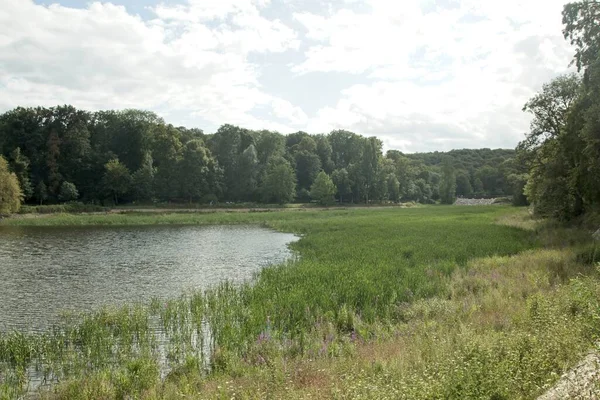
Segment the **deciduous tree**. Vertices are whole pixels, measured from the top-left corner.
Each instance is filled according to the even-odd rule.
[[[442,203],[447,204],[453,204],[455,200],[456,194],[456,177],[454,167],[450,159],[446,159],[443,163],[442,170],[442,178],[440,188],[440,195]]]
[[[336,187],[339,198],[341,203],[343,203],[345,197],[349,196],[352,192],[352,183],[349,176],[348,171],[344,168],[334,170],[331,177]]]
[[[67,181],[63,181],[60,187],[59,196],[58,194],[58,199],[63,202],[67,202],[77,200],[79,197],[79,193],[76,187],[73,183]]]
[[[272,161],[268,168],[262,190],[263,200],[266,202],[273,202],[282,204],[291,202],[294,198],[296,189],[296,180],[293,168],[291,166],[285,159],[281,158]]]
[[[336,187],[330,177],[322,170],[317,176],[314,182],[311,187],[310,193],[312,200],[317,200],[320,204],[325,205],[330,205],[335,201],[334,196],[336,191]]]
[[[103,176],[102,183],[105,192],[113,198],[115,204],[118,204],[118,199],[130,191],[132,182],[131,175],[127,167],[117,159],[114,159],[105,164],[105,172]]]
[[[22,199],[22,195],[17,176],[9,170],[7,161],[0,155],[0,213],[7,214],[17,212],[20,207]]]

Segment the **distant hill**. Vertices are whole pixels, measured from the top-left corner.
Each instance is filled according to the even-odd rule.
[[[433,152],[406,154],[404,155],[409,159],[422,162],[427,166],[436,166],[441,165],[444,158],[449,157],[453,159],[453,164],[456,169],[462,169],[466,171],[478,170],[486,166],[497,168],[505,161],[515,156],[515,149],[494,149],[484,148],[482,149],[461,149],[451,150],[447,152]]]

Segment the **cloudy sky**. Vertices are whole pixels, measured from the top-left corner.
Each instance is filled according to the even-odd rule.
[[[81,0],[1,0],[0,15],[0,112],[19,106],[70,104],[87,110],[133,108],[154,110],[168,122],[213,132],[225,122],[253,129],[271,129],[286,133],[302,130],[315,134],[341,128],[382,138],[386,147],[409,152],[487,147],[514,147],[528,129],[529,117],[521,111],[523,104],[548,80],[568,70],[573,51],[561,34],[562,0],[165,0],[161,1],[118,0],[96,2]]]

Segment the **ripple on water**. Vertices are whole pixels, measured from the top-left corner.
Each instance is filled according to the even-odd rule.
[[[226,279],[237,282],[250,279],[254,273],[266,265],[283,262],[292,255],[286,244],[298,240],[296,236],[253,226],[215,226],[209,227],[187,226],[130,226],[118,227],[0,227],[0,330],[43,330],[56,320],[62,311],[89,311],[107,305],[149,301],[152,297],[173,298],[186,291],[208,287]]]

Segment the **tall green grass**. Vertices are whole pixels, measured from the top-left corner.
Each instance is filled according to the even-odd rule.
[[[359,209],[320,211],[291,211],[256,213],[57,215],[40,218],[8,219],[2,225],[74,225],[175,224],[222,224],[253,223],[303,235],[292,247],[300,255],[296,261],[263,269],[252,282],[237,286],[225,283],[209,290],[166,301],[155,301],[151,305],[126,307],[116,310],[103,310],[82,319],[74,318],[41,335],[14,333],[0,335],[0,393],[16,393],[25,386],[27,368],[36,367],[50,381],[77,381],[97,373],[97,387],[108,392],[88,393],[89,397],[121,398],[127,395],[137,396],[157,383],[160,369],[169,369],[170,377],[185,376],[189,373],[243,375],[249,366],[269,366],[272,351],[287,358],[350,355],[356,340],[370,340],[380,334],[382,327],[403,323],[407,318],[406,305],[424,299],[449,296],[448,277],[471,260],[482,257],[512,255],[537,245],[530,231],[493,223],[498,217],[512,212],[510,208],[494,206],[470,208],[450,207],[429,207],[409,209]]]

